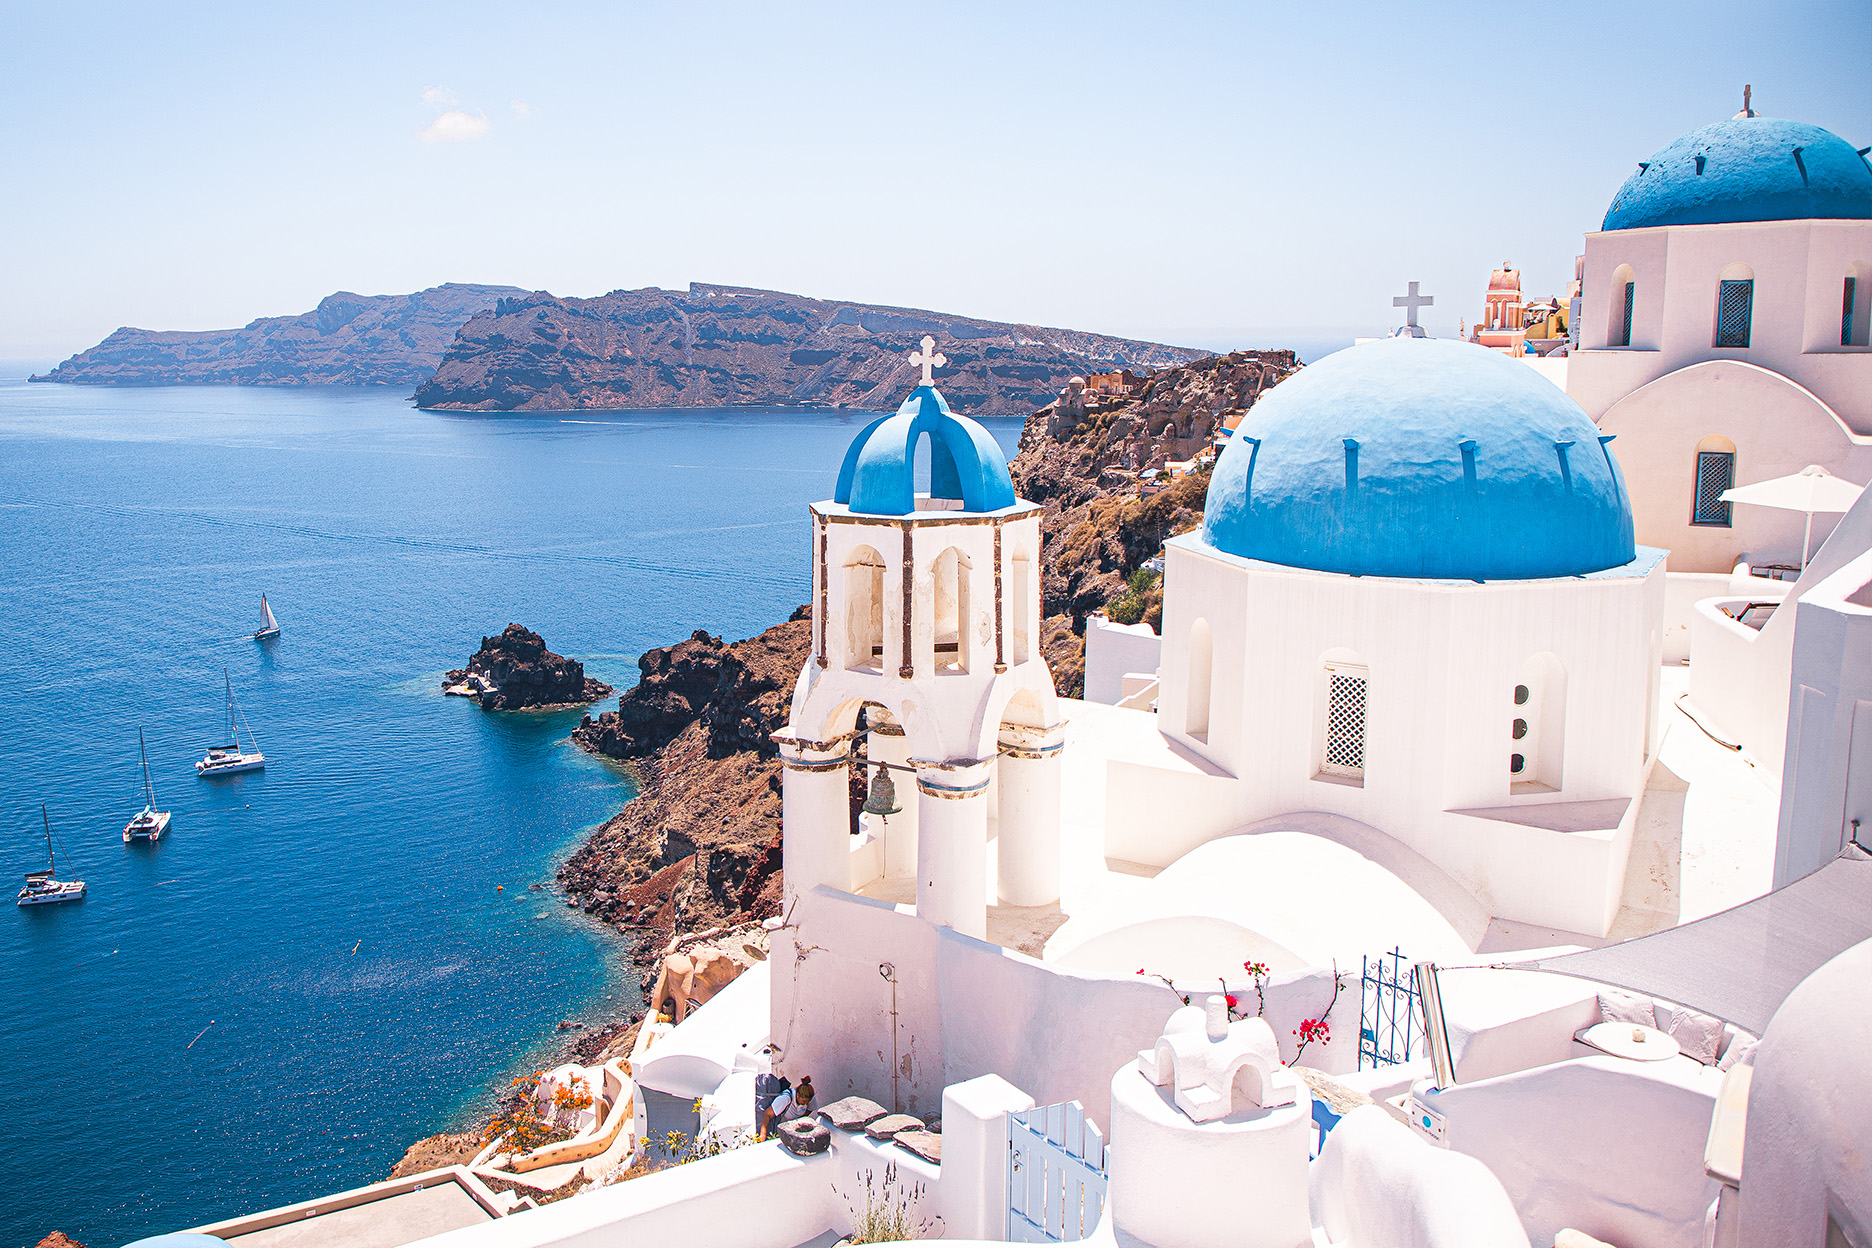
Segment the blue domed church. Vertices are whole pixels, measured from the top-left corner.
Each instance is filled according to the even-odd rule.
[[[1402,879],[1439,881],[1417,889],[1473,897],[1488,914],[1560,931],[1604,935],[1614,919],[1656,727],[1665,552],[1635,543],[1630,494],[1612,445],[1574,401],[1525,365],[1485,348],[1451,340],[1391,337],[1337,352],[1308,367],[1251,408],[1213,471],[1202,529],[1168,542],[1158,727],[1201,762],[1185,793],[1169,774],[1138,775],[1135,800],[1115,771],[1106,853],[1125,862],[1166,863],[1207,838],[1302,812],[1321,812]],[[1120,812],[1132,801],[1164,803],[1179,813],[1174,837]]]
[[[1807,535],[1801,513],[1732,505],[1721,497],[1726,489],[1795,474],[1812,464],[1862,485],[1872,478],[1872,172],[1865,146],[1812,124],[1757,115],[1746,103],[1741,114],[1693,129],[1643,157],[1611,195],[1600,229],[1585,238],[1575,347],[1568,362],[1566,391],[1617,445],[1631,488],[1637,539],[1671,550],[1671,572],[1727,576],[1737,564],[1799,568]],[[1811,535],[1816,544],[1831,533],[1835,516],[1819,515]],[[1680,626],[1667,641],[1670,653],[1682,654],[1689,643]]]

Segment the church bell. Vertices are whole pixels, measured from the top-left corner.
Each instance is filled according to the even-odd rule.
[[[879,765],[872,780],[868,796],[861,809],[866,813],[882,816],[899,813],[902,809],[897,803],[894,783],[890,776],[888,768]]]

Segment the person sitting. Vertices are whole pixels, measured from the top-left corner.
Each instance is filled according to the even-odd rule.
[[[803,1077],[798,1086],[787,1088],[778,1095],[769,1108],[758,1133],[759,1139],[765,1139],[774,1125],[806,1116],[812,1112],[814,1093],[809,1077]]]

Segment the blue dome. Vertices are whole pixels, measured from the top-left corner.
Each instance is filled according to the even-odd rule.
[[[1617,463],[1582,408],[1532,368],[1486,348],[1451,340],[1390,338],[1335,352],[1279,384],[1249,410],[1216,465],[1207,496],[1202,540],[1228,554],[1299,568],[1356,575],[1461,580],[1522,579],[1578,575],[1619,567],[1636,559],[1631,508]]]
[[[1872,219],[1872,168],[1850,143],[1821,127],[1779,119],[1756,117],[1726,120],[1693,130],[1657,152],[1626,180],[1607,211],[1602,228],[1607,231],[1658,226],[1812,219]]]
[[[847,449],[833,499],[858,514],[903,515],[916,511],[914,468],[916,447],[923,435],[930,435],[930,498],[961,500],[968,512],[989,512],[1013,506],[1016,500],[1005,457],[993,436],[978,422],[953,414],[934,386],[923,386],[914,391],[895,414],[873,422],[860,432]]]

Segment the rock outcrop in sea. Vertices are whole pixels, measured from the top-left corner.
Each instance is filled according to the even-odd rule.
[[[483,709],[492,711],[566,707],[587,704],[612,693],[612,686],[585,676],[581,662],[548,651],[540,635],[512,622],[499,636],[485,637],[466,668],[448,672],[442,684],[446,692],[476,697]]]
[[[752,638],[730,644],[700,631],[677,645],[650,651],[640,658],[641,681],[619,698],[619,709],[586,719],[572,736],[582,748],[630,764],[642,784],[639,794],[589,838],[558,873],[561,886],[588,912],[640,935],[634,950],[639,963],[654,962],[675,932],[730,925],[776,913],[780,897],[781,767],[770,734],[786,723],[792,687],[811,649],[810,612],[802,606],[787,620]]]
[[[1236,352],[1154,372],[1111,394],[1071,388],[1029,417],[1010,471],[1018,495],[1042,505],[1042,648],[1061,696],[1080,697],[1083,691],[1085,617],[1133,595],[1138,618],[1158,627],[1161,613],[1161,580],[1137,594],[1128,582],[1161,548],[1165,539],[1201,525],[1209,472],[1191,472],[1147,494],[1141,490],[1139,474],[1200,454],[1224,419],[1251,406],[1268,389],[1301,367],[1292,350]]]
[[[506,296],[525,293],[514,287],[451,283],[405,295],[360,295],[343,291],[325,297],[313,311],[294,316],[260,318],[237,330],[163,331],[124,327],[31,381],[127,385],[225,384],[284,386],[339,384],[413,387],[431,376],[461,324]]]
[[[916,371],[905,358],[926,333],[934,336],[948,361],[939,383],[952,408],[972,414],[1023,414],[1048,401],[1070,376],[1116,368],[1160,368],[1198,358],[1198,351],[1077,331],[1002,323],[927,311],[821,300],[777,292],[695,283],[685,292],[646,288],[587,299],[561,298],[543,292],[507,299],[464,325],[440,367],[415,393],[419,407],[455,410],[539,410],[752,405],[893,407],[913,385]]]

